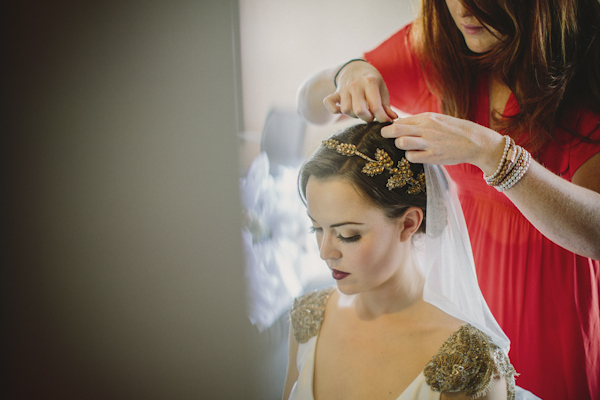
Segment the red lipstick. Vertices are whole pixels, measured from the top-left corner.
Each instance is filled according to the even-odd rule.
[[[341,280],[351,274],[333,269],[332,270],[332,275],[335,280]]]

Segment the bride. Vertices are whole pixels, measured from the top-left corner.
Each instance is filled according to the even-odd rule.
[[[387,123],[370,123],[353,126],[325,141],[300,171],[300,187],[320,250],[320,255],[331,271],[337,286],[308,293],[296,300],[290,314],[289,363],[283,399],[370,399],[424,400],[429,399],[515,399],[515,373],[508,357],[509,342],[489,311],[477,286],[470,246],[461,213],[442,168],[409,163],[391,140],[382,138],[379,131]],[[536,398],[528,392],[517,387],[518,398]]]

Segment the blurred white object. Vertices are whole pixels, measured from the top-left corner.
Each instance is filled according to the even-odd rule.
[[[325,285],[331,278],[324,262],[320,259],[317,245],[313,235],[309,233],[311,226],[305,207],[300,199],[297,187],[297,178],[300,167],[288,167],[279,165],[275,177],[269,173],[269,157],[263,152],[253,160],[246,177],[241,180],[241,193],[244,210],[244,226],[242,234],[246,256],[246,275],[248,287],[249,319],[261,331],[267,328],[291,307],[294,298],[302,294],[306,288]]]
[[[304,119],[298,115],[295,110],[289,110],[272,108],[269,112],[266,118],[260,142],[261,150],[267,154],[270,164],[270,171],[272,175],[276,175],[279,171],[280,166],[295,167],[301,165],[304,160],[302,151],[306,129],[306,123]]]

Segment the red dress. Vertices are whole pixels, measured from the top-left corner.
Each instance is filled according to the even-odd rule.
[[[510,359],[519,374],[517,384],[546,400],[600,400],[600,261],[578,256],[551,242],[529,223],[507,197],[486,184],[479,169],[469,163],[445,167],[456,184],[471,240],[479,282],[486,301],[499,323],[511,340]],[[403,111],[413,114],[429,111],[440,112],[439,103],[429,90],[407,37],[410,24],[372,51],[365,54],[365,58],[380,71],[388,87],[392,105]],[[575,171],[586,161],[600,151],[600,144],[581,143],[564,132],[557,132],[560,143],[552,142],[546,146],[539,161],[551,171],[570,181]],[[470,119],[483,126],[488,126],[488,80],[483,76],[477,86]],[[600,140],[600,116],[581,110],[570,122],[578,132]],[[506,106],[505,115],[518,111],[516,99],[511,95]]]

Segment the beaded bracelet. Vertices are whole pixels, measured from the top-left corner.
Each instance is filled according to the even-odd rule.
[[[506,183],[510,179],[516,174],[518,173],[519,168],[521,168],[523,164],[524,160],[522,156],[523,154],[521,146],[516,146],[516,152],[517,156],[514,164],[510,170],[507,170],[503,177],[498,182],[493,185],[495,187],[499,187]]]
[[[515,145],[512,150],[512,153],[509,161],[507,161],[507,167],[499,177],[493,182],[489,184],[494,187],[499,186],[511,176],[513,171],[518,166],[522,153],[523,149],[520,145]]]
[[[509,176],[508,174],[505,179],[501,183],[494,187],[499,191],[504,191],[513,186],[524,174],[528,165],[529,160],[528,155],[524,149],[522,152],[522,156],[518,159],[514,169]]]
[[[513,187],[516,183],[520,181],[527,171],[529,167],[531,160],[531,154],[527,150],[523,149],[522,152],[523,156],[519,160],[519,166],[515,169],[513,174],[504,182],[499,186],[495,188],[501,192],[505,191]]]
[[[504,136],[505,140],[505,146],[503,154],[498,167],[494,174],[490,176],[485,175],[483,176],[486,183],[501,192],[508,190],[516,184],[524,175],[527,171],[529,167],[531,159],[531,154],[526,150],[520,146],[515,144],[514,140],[507,136]]]
[[[366,60],[362,59],[351,59],[340,67],[336,73],[333,80],[334,85],[337,90],[337,83],[336,81],[338,76],[342,69],[348,65],[349,64],[356,61],[361,61],[366,62]]]
[[[491,183],[495,181],[499,176],[502,176],[501,173],[505,166],[505,161],[506,161],[509,150],[514,143],[514,141],[508,136],[504,136],[505,140],[505,145],[502,157],[497,169],[494,174],[490,176],[486,176],[484,172],[484,179],[487,183],[491,185]]]

